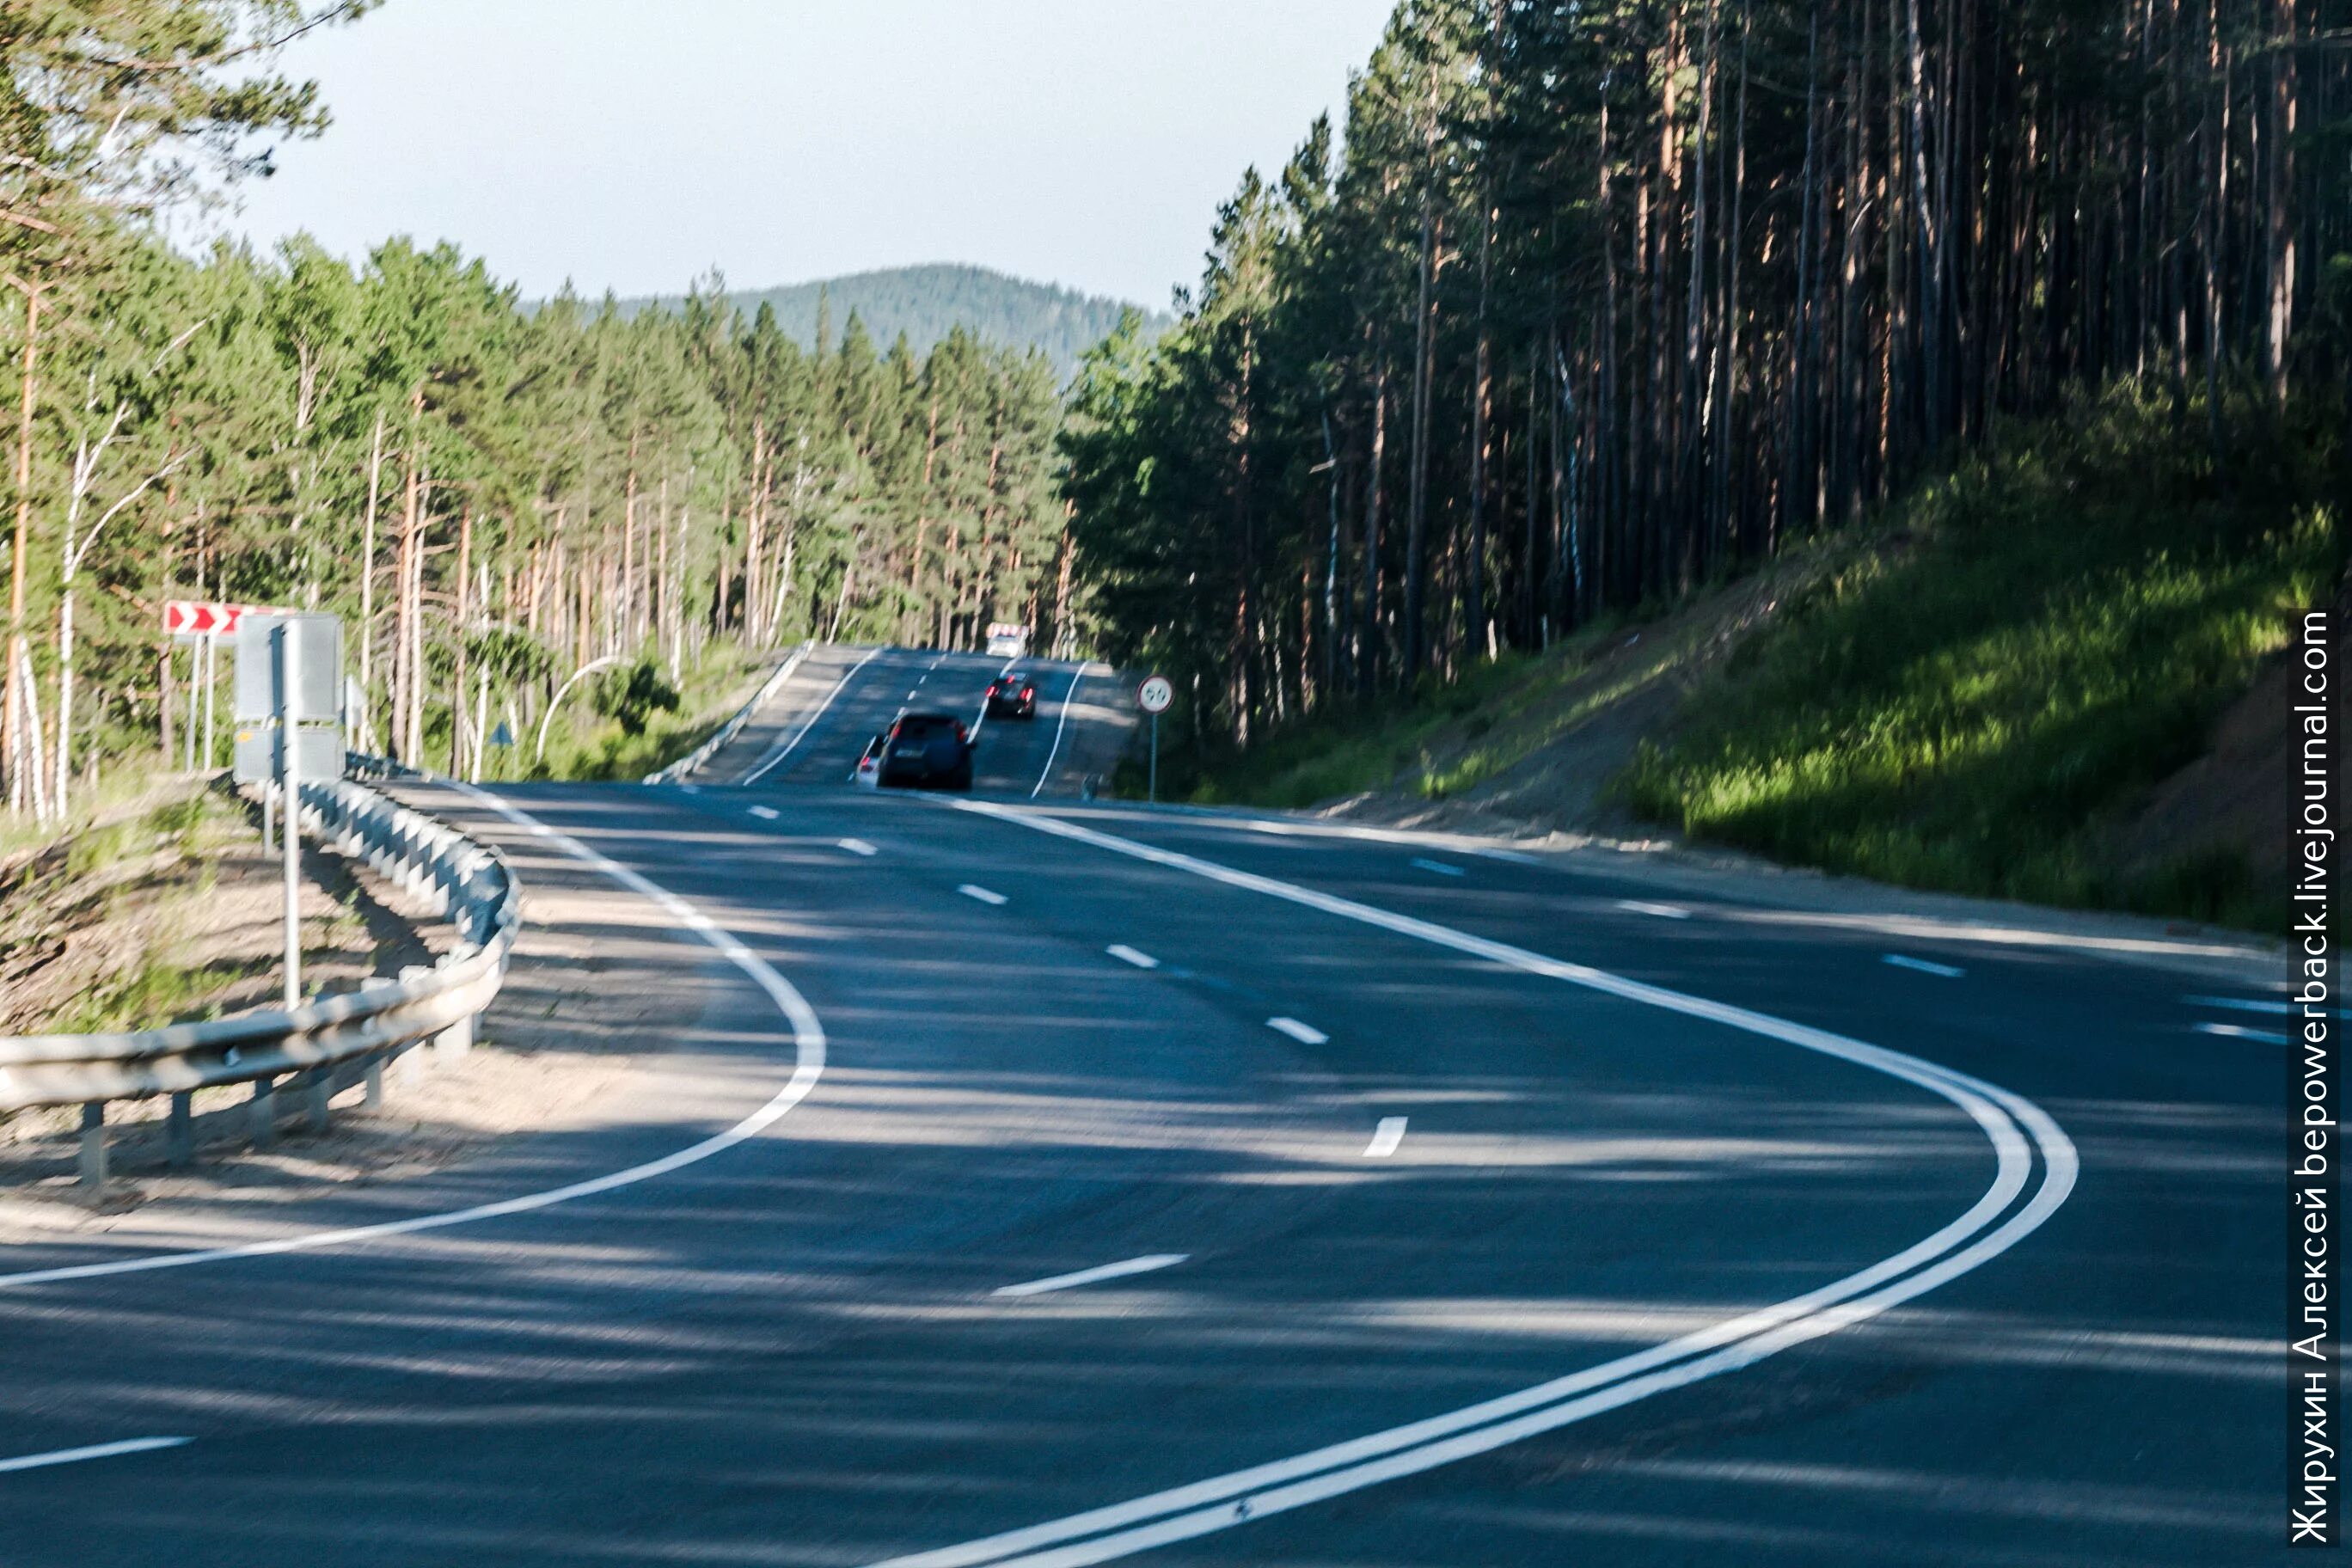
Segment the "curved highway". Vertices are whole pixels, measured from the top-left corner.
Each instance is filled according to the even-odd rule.
[[[692,786],[414,791],[514,858],[538,925],[593,935],[612,959],[596,983],[661,997],[667,1022],[621,1095],[586,1124],[520,1136],[449,1170],[251,1212],[156,1211],[0,1259],[0,1562],[10,1564],[1160,1563],[2247,1563],[2277,1548],[2284,1491],[2280,1049],[2197,1027],[2263,991],[2072,948],[1902,939],[1459,845],[1077,802],[1077,778],[1108,770],[1123,721],[1108,670],[1049,664],[1035,721],[982,725],[972,798],[870,794],[845,784],[864,741],[903,707],[972,713],[1000,659],[892,649],[820,649]],[[527,959],[493,1013],[539,1003]]]

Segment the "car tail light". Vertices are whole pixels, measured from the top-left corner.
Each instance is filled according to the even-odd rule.
[[[1034,696],[1034,688],[1024,687],[1021,694],[1023,698],[1027,699]]]

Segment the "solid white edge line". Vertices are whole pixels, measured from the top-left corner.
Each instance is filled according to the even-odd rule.
[[[1156,969],[1160,962],[1155,957],[1122,943],[1110,944],[1105,951],[1108,954],[1141,969]]]
[[[878,854],[877,847],[867,841],[858,838],[847,837],[838,840],[838,847],[852,854],[868,858]]]
[[[1882,955],[1884,963],[1889,965],[1941,978],[1960,978],[1967,973],[1963,968],[1900,954],[1890,953]]]
[[[194,1439],[184,1436],[163,1436],[128,1439],[0,1459],[0,1473],[7,1473],[185,1446]]]
[[[1061,745],[1072,701],[1085,672],[1083,661],[1075,673],[1061,702],[1061,710],[1049,754],[1036,784],[1030,793],[1030,798],[1035,799],[1049,779]]]
[[[1286,1016],[1278,1016],[1266,1019],[1267,1026],[1304,1044],[1318,1045],[1327,1043],[1329,1037],[1327,1034],[1297,1019]]]
[[[995,1298],[1025,1298],[1165,1268],[1187,1261],[1188,1254],[1165,1254],[1146,1256],[1040,1279],[998,1288],[990,1293]]]
[[[991,803],[945,804],[1360,921],[1530,973],[1772,1038],[1888,1074],[1948,1100],[1975,1121],[1995,1149],[1996,1178],[1969,1209],[1910,1247],[1815,1289],[1542,1384],[1358,1438],[1033,1526],[892,1560],[876,1568],[975,1568],[982,1564],[1068,1568],[1113,1559],[1429,1468],[1759,1361],[1785,1348],[1853,1325],[1973,1270],[2038,1229],[2072,1193],[2080,1163],[2071,1141],[2040,1106],[1996,1085],[1909,1055],[1752,1011],[1657,987],[1378,908]],[[2027,1184],[2039,1148],[2043,1179],[2025,1205],[2000,1220]]]
[[[801,994],[778,972],[684,900],[475,785],[446,778],[442,782],[660,906],[760,986],[793,1026],[796,1055],[792,1077],[768,1101],[730,1127],[656,1160],[565,1185],[451,1211],[238,1245],[0,1275],[0,1289],[321,1249],[367,1240],[444,1228],[552,1206],[649,1180],[698,1163],[756,1136],[781,1119],[814,1089],[826,1064],[826,1039],[821,1022]]]
[[[1394,1154],[1401,1146],[1408,1123],[1408,1117],[1399,1116],[1381,1119],[1364,1153],[1365,1158],[1385,1158]]]
[[[781,814],[774,808],[763,805],[754,805],[749,808],[750,814],[763,820],[773,821],[779,819]]]
[[[965,896],[992,906],[1002,906],[1009,901],[1007,896],[974,884],[968,883],[960,885],[956,890]]]
[[[824,700],[789,740],[782,742],[763,757],[737,782],[740,786],[751,784],[776,767],[806,736],[855,676],[888,647],[884,644],[873,649],[844,673]]]

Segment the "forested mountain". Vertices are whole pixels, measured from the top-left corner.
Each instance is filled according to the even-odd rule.
[[[359,741],[457,772],[477,762],[494,719],[533,714],[568,677],[599,660],[640,668],[648,691],[720,637],[765,647],[814,636],[969,643],[991,619],[1026,619],[1045,641],[1067,607],[1051,445],[1059,413],[1054,370],[1041,353],[989,347],[955,329],[920,355],[849,325],[822,354],[799,347],[767,310],[747,317],[727,300],[690,293],[678,310],[636,316],[562,298],[528,313],[480,260],[392,240],[355,269],[299,238],[270,258],[225,248],[198,262],[173,254],[140,221],[182,192],[206,154],[242,158],[246,132],[298,130],[318,119],[307,87],[253,76],[250,48],[304,24],[292,0],[149,0],[142,5],[60,5],[2,24],[19,96],[0,131],[0,268],[13,309],[0,322],[17,376],[4,745],[10,811],[58,817],[102,757],[180,753],[189,670],[161,641],[162,603],[175,595],[334,609],[345,618],[347,662],[368,695]]]
[[[917,353],[924,352],[959,327],[989,344],[1040,350],[1066,378],[1086,352],[1114,331],[1128,306],[1121,301],[1019,279],[979,266],[936,264],[867,271],[818,281],[730,293],[729,300],[748,317],[764,305],[773,310],[782,331],[805,349],[814,350],[821,334],[835,342],[849,315],[856,315],[877,342],[888,344],[903,333]],[[677,309],[679,298],[623,300],[625,314],[654,305]],[[1164,327],[1168,319],[1156,312],[1145,312],[1146,329]]]
[[[2230,483],[2222,405],[2343,396],[2352,307],[2352,190],[2346,150],[2352,70],[2344,0],[1405,0],[1349,92],[1343,139],[1319,121],[1274,177],[1246,172],[1213,229],[1207,268],[1176,327],[1155,344],[1123,336],[1087,361],[1065,439],[1080,564],[1114,658],[1158,663],[1178,677],[1194,735],[1229,746],[1332,700],[1394,690],[1506,647],[1536,647],[1608,609],[1657,601],[1873,505],[2004,419],[2053,409],[2065,388],[2127,377],[2169,405],[2184,445],[2208,444],[2208,483]]]

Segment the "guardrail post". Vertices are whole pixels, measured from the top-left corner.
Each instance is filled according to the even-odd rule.
[[[105,1126],[105,1106],[103,1101],[86,1102],[81,1108],[79,1165],[79,1181],[85,1188],[94,1192],[103,1187],[108,1176],[108,1154]]]
[[[379,1055],[369,1058],[363,1066],[362,1076],[363,1089],[362,1104],[362,1110],[373,1110],[381,1107],[383,1094],[383,1058]]]
[[[428,1063],[426,1051],[411,1047],[402,1056],[404,1080],[412,1084],[420,1082],[426,1074]],[[400,983],[406,984],[430,973],[429,965],[408,965],[402,968],[399,977]]]
[[[257,1150],[266,1150],[272,1146],[275,1133],[274,1076],[266,1074],[254,1079],[252,1094],[247,1103],[248,1134],[249,1142]]]
[[[193,1162],[194,1152],[192,1092],[184,1090],[171,1094],[166,1122],[166,1162],[169,1169],[184,1169]]]
[[[438,1060],[452,1061],[461,1059],[469,1054],[473,1042],[475,1018],[469,1015],[441,1031],[434,1039],[434,1054]]]
[[[331,1078],[325,1067],[310,1068],[303,1079],[304,1095],[309,1120],[313,1131],[323,1134],[330,1129]]]

